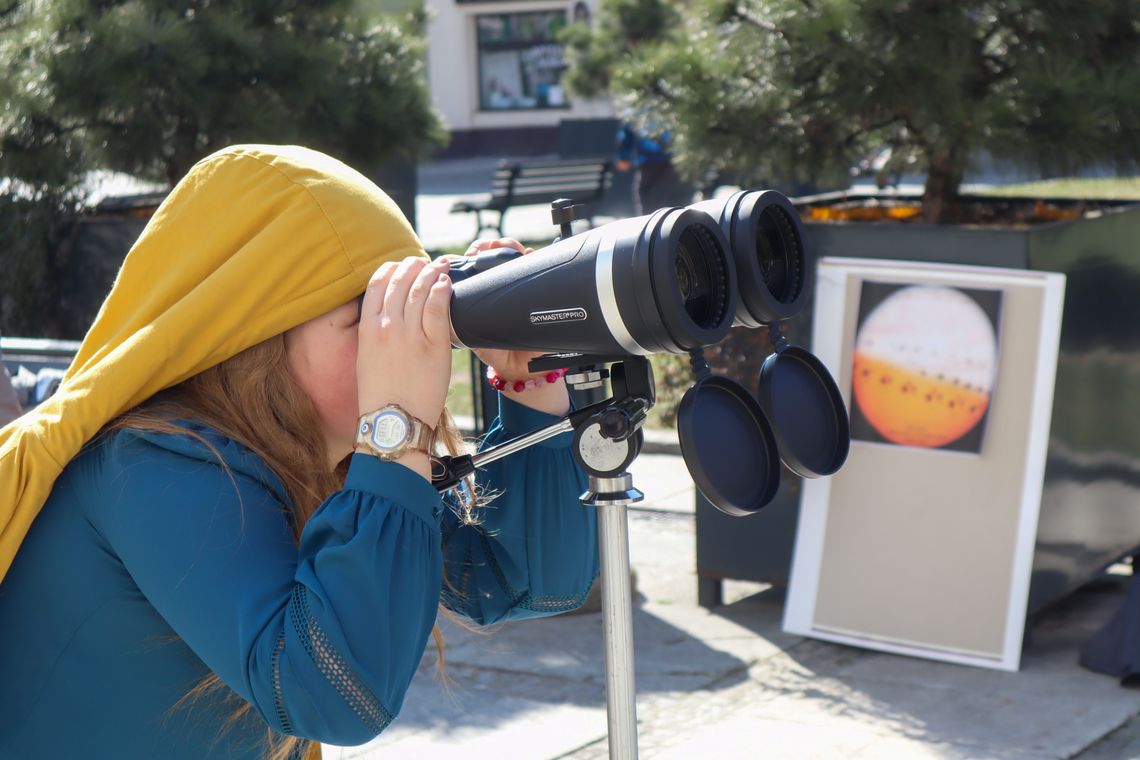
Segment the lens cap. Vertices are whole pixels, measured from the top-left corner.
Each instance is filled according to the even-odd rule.
[[[836,383],[822,362],[806,349],[781,341],[777,342],[777,350],[765,360],[760,372],[758,392],[760,403],[772,425],[782,459],[789,469],[806,479],[833,474],[843,465],[849,451],[850,435],[847,411]]]
[[[780,465],[772,429],[761,407],[746,388],[726,377],[705,374],[684,394],[678,409],[678,431],[681,451],[691,476],[703,495],[721,511],[734,516],[746,516],[759,510],[774,498],[780,483]]]

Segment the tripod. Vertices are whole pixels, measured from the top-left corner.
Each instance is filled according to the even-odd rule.
[[[433,484],[440,492],[453,488],[480,466],[565,432],[574,431],[573,456],[588,477],[588,490],[579,497],[583,507],[597,508],[609,740],[609,755],[612,760],[634,760],[638,757],[627,507],[645,498],[635,487],[627,469],[640,452],[643,444],[642,424],[655,399],[652,369],[645,356],[620,356],[608,371],[601,366],[616,357],[569,355],[547,355],[530,362],[531,371],[543,371],[570,364],[577,367],[566,374],[568,385],[583,389],[600,386],[609,374],[612,397],[572,412],[558,422],[473,455],[441,458],[433,463]]]

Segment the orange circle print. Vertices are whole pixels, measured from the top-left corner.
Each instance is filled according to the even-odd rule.
[[[853,391],[856,404],[870,425],[887,441],[906,446],[931,448],[947,445],[964,436],[982,420],[990,404],[997,357],[997,339],[992,321],[976,301],[956,288],[936,286],[909,286],[896,291],[875,307],[860,327],[856,338],[853,372]]]

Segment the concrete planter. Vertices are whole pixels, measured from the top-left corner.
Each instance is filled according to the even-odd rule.
[[[1140,552],[1140,204],[1100,202],[1099,209],[1086,218],[1011,229],[936,226],[916,223],[805,223],[811,267],[824,256],[934,262],[1059,272],[1068,275],[1051,431],[1029,601],[1031,615],[1086,582],[1116,560]],[[697,564],[700,603],[708,607],[720,603],[721,580],[728,578],[787,584],[799,505],[800,480],[786,471],[777,499],[757,515],[742,519],[725,516],[697,494]],[[794,340],[808,346],[813,308],[811,302],[787,327]],[[798,208],[837,203],[843,196],[836,194],[797,200]],[[754,386],[756,368],[750,368],[736,379]],[[1033,199],[985,200],[994,203],[1033,203]]]

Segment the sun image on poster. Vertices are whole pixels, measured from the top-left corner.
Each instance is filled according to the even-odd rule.
[[[856,440],[912,447],[980,453],[996,376],[1002,291],[994,290],[863,281],[853,360],[852,385],[851,438]]]

